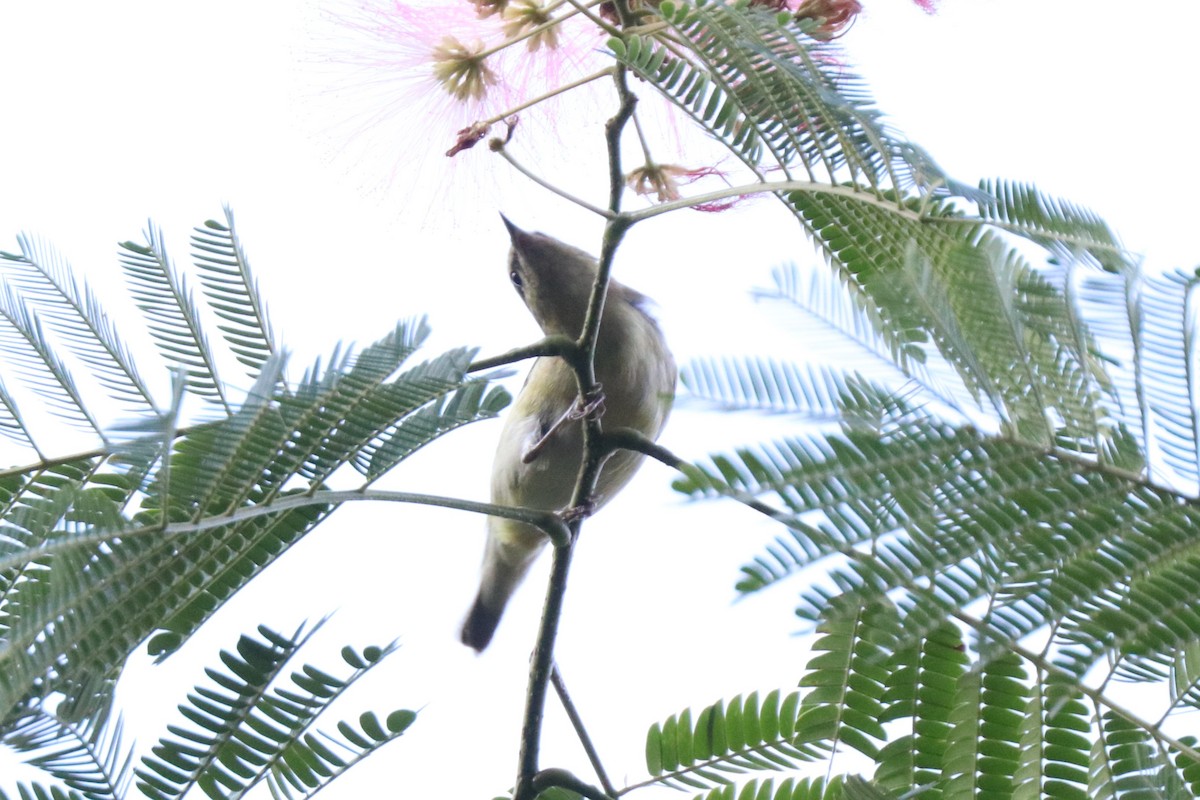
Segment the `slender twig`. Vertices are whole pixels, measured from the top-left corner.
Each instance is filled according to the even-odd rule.
[[[618,449],[624,449],[639,452],[681,472],[690,477],[689,470],[690,464],[663,446],[649,439],[638,431],[628,428],[619,428],[611,431],[605,431],[603,435],[606,452]],[[731,493],[726,496],[771,519],[789,527],[807,531],[814,530],[794,516],[764,503],[748,493],[733,491],[731,486]]]
[[[567,578],[573,553],[573,541],[564,546],[557,546],[553,549],[551,570],[537,639],[531,661],[520,744],[518,776],[514,793],[514,800],[531,800],[537,792],[533,782],[538,771],[541,728],[543,724],[546,689],[550,676],[553,659],[553,649],[561,614]],[[572,536],[577,535],[580,519],[570,524]]]
[[[571,2],[572,10],[566,12],[561,16],[552,18],[546,22],[529,29],[490,48],[484,49],[471,57],[475,59],[482,60],[496,53],[534,37],[549,29],[560,25],[568,19],[578,14],[584,13],[584,9]],[[564,0],[544,10],[544,13],[549,13],[568,3]],[[597,4],[601,1],[596,0]]]
[[[817,194],[829,194],[850,197],[863,203],[883,208],[901,217],[917,222],[964,226],[987,226],[1021,235],[1028,235],[1032,232],[1028,226],[999,220],[985,220],[969,217],[931,217],[923,213],[899,206],[895,202],[869,195],[857,188],[811,181],[787,180],[789,181],[761,182],[726,188],[653,206],[625,214],[631,224],[683,208],[687,208],[727,198],[757,194],[796,191]],[[1089,238],[1065,235],[1053,235],[1054,240],[1068,244],[1104,250],[1124,255],[1130,253],[1128,249],[1095,241]]]
[[[625,179],[621,164],[620,140],[627,123],[632,116],[638,99],[628,88],[626,67],[619,65],[615,69],[613,77],[620,103],[617,113],[606,124],[605,132],[609,155],[609,179],[610,187],[609,208],[614,215],[621,211],[621,200],[625,187]]]
[[[531,662],[514,800],[527,800],[534,796],[533,779],[538,773],[538,759],[545,698],[552,668],[554,648],[574,543],[582,524],[582,517],[577,517],[570,522],[571,539],[570,544],[554,548],[550,579],[538,635]],[[580,397],[588,396],[595,385],[594,354],[596,339],[614,253],[625,227],[613,219],[606,225],[597,278],[590,299],[580,340],[577,344],[584,357],[581,363],[572,364]],[[584,458],[571,500],[571,508],[585,508],[594,491],[601,467],[606,457],[599,416],[590,415],[583,418],[583,444]]]
[[[109,457],[120,453],[124,446],[124,442],[113,446],[101,447],[66,455],[47,458],[41,458],[36,462],[26,465],[0,469],[0,480],[16,475],[20,475],[37,471],[50,469],[54,467],[86,460]],[[205,427],[224,422],[225,418],[217,421],[200,423],[173,429],[172,433],[176,438],[196,432]]]
[[[396,502],[435,506],[521,521],[539,527],[557,546],[567,542],[571,535],[569,528],[559,515],[552,512],[478,502],[441,496],[382,490],[329,490],[283,497],[268,504],[245,507],[231,513],[186,523],[156,524],[116,530],[98,530],[87,533],[65,535],[48,542],[0,556],[0,570],[12,568],[49,554],[82,546],[98,544],[117,539],[125,540],[142,536],[183,536],[237,524],[258,517],[273,515],[303,507],[338,505],[349,502],[371,501]]]
[[[733,187],[729,187],[690,197],[654,205],[650,207],[626,213],[627,220],[632,224],[683,208],[687,208],[727,198],[758,194],[797,191],[816,194],[829,194],[850,197],[863,203],[880,207],[901,217],[919,222],[928,222],[931,218],[924,217],[893,202],[878,199],[855,188],[812,181],[788,180],[789,181],[759,182]],[[938,217],[934,221],[941,222],[943,218]]]
[[[47,470],[57,466],[99,458],[103,458],[113,455],[115,451],[110,447],[101,447],[86,451],[50,458],[42,457],[36,462],[21,466],[0,470],[0,480],[12,476]]]
[[[571,540],[567,545],[555,547],[543,613],[531,662],[514,800],[528,800],[535,795],[533,781],[538,772],[538,758],[546,692],[550,678],[554,648],[574,543],[582,523],[582,517],[575,517],[570,524]],[[572,364],[580,397],[588,396],[596,383],[594,368],[595,335],[603,309],[603,300],[614,251],[624,227],[611,219],[605,230],[599,273],[585,320],[584,332],[578,345],[585,355],[582,363]],[[583,419],[583,440],[584,458],[572,497],[571,508],[585,508],[595,488],[606,454],[598,415],[589,415]]]
[[[568,201],[602,217],[609,218],[613,216],[611,212],[590,203],[567,192],[554,185],[532,172],[511,156],[507,149],[501,141],[493,149],[498,153],[512,166],[525,176],[535,183],[556,195]]]
[[[585,4],[578,2],[578,0],[565,0],[571,5],[581,14],[598,27],[611,36],[620,36],[620,30],[590,10],[593,6],[600,5],[602,1]]]
[[[1032,450],[1035,454],[1069,464],[1081,472],[1090,472],[1155,491],[1169,493],[1175,499],[1189,505],[1200,505],[1198,498],[1175,491],[1165,486],[1157,484],[1144,472],[1128,470],[1060,448],[1035,445],[1013,434],[988,437],[992,440],[1005,442]]]
[[[586,84],[613,74],[615,67],[610,66],[589,75],[550,90],[494,116],[487,119],[478,121],[474,124],[485,128],[508,118],[542,102],[570,91]]]
[[[649,145],[642,127],[639,115],[635,112],[633,115],[632,120],[639,142],[641,146],[644,158],[648,165],[653,164],[654,162],[651,154]]]
[[[170,498],[170,489],[171,465],[170,452],[177,435],[179,417],[184,393],[186,386],[186,376],[182,370],[177,369],[172,371],[172,398],[168,413],[159,417],[165,426],[161,440],[161,446],[160,453],[157,458],[162,462],[157,477],[162,498]]]
[[[567,337],[555,335],[545,338],[530,345],[516,348],[505,353],[489,357],[472,362],[467,368],[467,372],[475,372],[514,363],[531,358],[546,356],[559,356],[569,361],[574,355],[576,348],[575,342]]]
[[[552,664],[551,681],[562,705],[575,730],[582,746],[606,794],[612,796],[616,796],[617,792],[607,775],[593,742],[588,734],[581,717],[570,696],[557,664]]]
[[[550,578],[536,642],[531,661],[514,794],[514,800],[531,800],[537,792],[535,779],[539,772],[538,763],[546,694],[552,670],[554,648],[574,543],[582,524],[582,515],[573,517],[569,525],[571,539],[566,545],[554,547]],[[596,343],[615,252],[630,223],[620,215],[620,201],[624,186],[620,155],[621,134],[633,111],[637,99],[627,88],[624,66],[617,66],[613,75],[620,100],[618,111],[606,125],[610,183],[608,219],[604,232],[597,273],[577,346],[580,357],[572,366],[580,398],[590,397],[596,385],[594,359]],[[599,415],[589,414],[583,418],[583,460],[571,500],[571,509],[587,508],[606,455]],[[618,18],[628,23],[629,11],[625,0],[614,0]]]
[[[977,225],[982,224],[1026,237],[1035,236],[1083,248],[1101,250],[1127,257],[1134,255],[1134,251],[1124,247],[1097,241],[1090,237],[1057,233],[1049,233],[1018,222],[1012,222],[996,219],[981,219],[977,217],[948,217],[940,216],[932,217],[921,215],[922,221],[933,221],[950,225]]]
[[[631,428],[618,428],[604,432],[604,444],[607,450],[626,449],[642,453],[670,467],[681,470],[688,464],[665,447],[651,440],[640,432]]]
[[[539,772],[534,777],[532,785],[534,791],[540,793],[555,787],[561,787],[590,800],[615,800],[616,795],[602,790],[586,783],[568,771],[557,768],[550,768]]]

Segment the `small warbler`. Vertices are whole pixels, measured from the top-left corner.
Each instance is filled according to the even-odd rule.
[[[583,457],[581,403],[574,374],[562,359],[553,356],[537,358],[506,419],[494,459],[491,493],[492,503],[554,511],[563,510],[570,502]],[[662,430],[673,402],[677,370],[659,327],[646,312],[647,297],[611,279],[599,329],[594,364],[603,409],[602,426],[606,429],[628,427],[654,440]],[[581,336],[589,298],[598,272],[598,262],[587,253],[541,233],[526,233],[504,218],[512,243],[508,261],[509,279],[546,335]],[[462,642],[480,652],[489,644],[507,602],[548,539],[537,527],[514,520],[490,516],[480,589],[461,631]],[[631,478],[644,458],[640,453],[618,449],[604,463],[590,503],[596,509],[612,498]]]

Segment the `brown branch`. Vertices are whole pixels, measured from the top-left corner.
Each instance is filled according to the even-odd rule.
[[[614,800],[615,795],[603,791],[584,782],[567,770],[556,768],[550,768],[537,773],[534,777],[532,783],[533,791],[539,793],[548,789],[556,787],[564,788],[590,800]]]
[[[537,795],[537,779],[540,773],[538,763],[546,694],[553,667],[553,654],[574,543],[578,536],[584,514],[573,513],[569,524],[571,539],[566,545],[554,547],[551,574],[537,638],[531,661],[520,747],[518,772],[514,790],[514,800],[531,800]],[[579,397],[591,397],[596,386],[594,356],[614,255],[630,223],[620,215],[620,201],[624,186],[620,155],[621,134],[634,109],[636,98],[627,88],[624,67],[619,66],[613,75],[621,105],[606,125],[610,180],[609,217],[605,226],[597,276],[590,297],[582,331],[568,362],[575,374]],[[603,463],[610,451],[605,444],[599,416],[593,413],[585,416],[583,422],[584,456],[571,501],[571,512],[588,508]],[[618,13],[628,14],[625,1],[617,0]]]
[[[607,775],[594,744],[587,732],[580,715],[570,696],[557,664],[552,665],[551,680],[557,695],[565,711],[606,794],[615,797],[617,792]]]
[[[619,428],[609,431],[605,431],[603,435],[603,444],[607,453],[619,449],[624,449],[638,452],[648,456],[668,466],[681,471],[688,464],[684,460],[677,456],[665,447],[651,440],[640,432],[631,428]]]
[[[533,358],[545,356],[559,356],[570,361],[576,358],[578,353],[576,343],[567,337],[556,335],[547,337],[539,341],[529,345],[513,349],[505,353],[489,357],[472,362],[467,368],[467,372],[474,372],[506,365]]]

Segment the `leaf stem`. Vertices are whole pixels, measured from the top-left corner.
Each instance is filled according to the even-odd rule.
[[[570,793],[574,793],[587,800],[614,800],[615,796],[584,782],[567,770],[556,768],[550,768],[540,772],[534,777],[533,790],[540,796],[549,789],[556,788],[566,789]]]
[[[654,165],[654,161],[638,114],[634,113],[632,119],[637,136],[647,165]]]
[[[512,46],[534,37],[549,29],[560,25],[571,17],[584,12],[585,6],[581,7],[571,2],[572,9],[559,17],[555,17],[541,24],[529,29],[490,48],[486,48],[472,57],[481,61]],[[568,0],[564,0],[544,9],[545,13],[549,13],[566,4]],[[594,0],[594,4],[598,4],[603,0]]]
[[[614,798],[618,793],[607,775],[594,744],[587,732],[581,717],[570,696],[557,664],[552,664],[550,678],[561,703],[600,782],[606,795]]]
[[[663,446],[649,439],[636,430],[624,428],[604,432],[605,445],[609,451],[617,449],[625,449],[639,452],[677,470],[689,478],[693,477],[690,464]],[[791,528],[810,530],[808,526],[792,515],[768,505],[748,493],[736,491],[730,486],[731,494],[722,494],[773,520]]]
[[[110,541],[150,535],[182,536],[237,524],[255,518],[279,514],[300,508],[322,506],[335,506],[350,502],[370,501],[407,503],[440,507],[517,520],[537,526],[558,546],[569,541],[571,534],[567,525],[559,515],[553,512],[532,510],[524,507],[512,507],[442,496],[383,490],[328,490],[304,494],[287,495],[268,504],[244,507],[228,514],[193,521],[163,525],[159,523],[124,529],[94,530],[87,533],[66,535],[33,547],[22,548],[0,556],[0,570],[14,568],[46,555]]]
[[[565,545],[553,547],[551,571],[536,643],[531,659],[520,743],[518,776],[513,800],[532,800],[538,792],[535,786],[535,779],[539,771],[538,767],[541,731],[543,726],[546,690],[553,664],[553,650],[562,609],[573,550],[573,539],[578,533],[579,519],[571,524],[572,540]]]
[[[46,470],[59,466],[94,459],[111,457],[120,453],[123,447],[123,443],[119,443],[114,446],[104,446],[61,456],[49,457],[42,457],[37,461],[33,463],[0,470],[0,480],[17,475]],[[172,429],[172,435],[176,438],[181,437],[198,431],[207,426],[225,421],[226,417],[214,423],[210,421]]]
[[[546,356],[557,356],[569,359],[575,354],[575,342],[567,337],[555,335],[547,337],[532,344],[514,349],[505,353],[472,362],[467,368],[467,372],[475,372],[514,363],[531,358]]]
[[[620,29],[614,26],[602,18],[591,11],[592,7],[602,4],[602,0],[595,2],[585,4],[575,0],[565,0],[571,5],[581,14],[603,31],[611,36],[620,36]]]
[[[615,67],[610,66],[592,74],[543,93],[533,98],[485,120],[477,121],[475,125],[488,127],[509,117],[540,103],[562,94],[566,93],[596,80],[613,74]]]
[[[532,172],[511,156],[502,142],[495,140],[499,143],[492,148],[521,174],[552,193],[574,204],[605,218],[612,218],[612,213],[573,195],[554,185]]]
[[[1144,730],[1159,742],[1194,761],[1200,762],[1200,750],[1181,741],[1163,732],[1157,725],[1144,720],[1131,711],[1118,704],[1100,689],[1090,687],[1081,681],[1072,682],[1072,686],[1099,705],[1104,707],[1136,726]],[[1012,640],[1002,643],[1019,656],[1048,674],[1064,676],[1064,670],[1037,653],[1024,647],[1017,642]],[[983,637],[992,638],[993,630],[985,622],[970,615],[960,609],[950,609],[950,615],[977,631]]]
[[[856,188],[813,181],[790,180],[773,182],[760,182],[715,190],[707,193],[655,205],[625,214],[628,220],[632,224],[683,208],[687,208],[727,198],[759,194],[797,191],[816,194],[830,194],[853,198],[861,202],[883,208],[901,217],[919,222],[931,222],[929,218],[891,202],[865,193]],[[944,218],[938,217],[934,221],[941,222]],[[985,224],[975,219],[975,224]]]
[[[1129,256],[1132,252],[1127,248],[1107,243],[1088,237],[1040,230],[1030,225],[996,219],[986,219],[978,217],[955,217],[947,216],[929,217],[920,213],[919,218],[923,221],[933,220],[954,225],[985,225],[1031,239],[1047,239],[1066,244],[1072,245],[1089,250],[1102,250],[1123,256]]]

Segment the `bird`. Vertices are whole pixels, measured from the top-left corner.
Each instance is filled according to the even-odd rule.
[[[538,357],[505,420],[494,458],[491,480],[492,503],[550,511],[565,511],[570,503],[583,457],[583,405],[573,371],[560,357]],[[594,369],[601,396],[588,398],[592,409],[601,404],[603,429],[630,428],[653,440],[662,432],[673,402],[678,370],[660,328],[647,311],[648,297],[610,278],[595,349]],[[507,262],[510,281],[545,334],[580,338],[599,264],[590,254],[545,234],[525,232],[501,215],[512,243]],[[461,630],[461,642],[481,653],[492,639],[508,601],[547,542],[547,535],[533,524],[490,515],[479,588]],[[618,449],[605,461],[588,504],[589,511],[600,508],[630,481],[643,459],[642,453]]]

